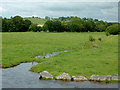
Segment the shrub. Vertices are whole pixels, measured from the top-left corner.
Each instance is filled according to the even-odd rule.
[[[103,38],[98,38],[99,41],[103,40],[101,39]]]
[[[106,32],[106,36],[109,36],[111,34],[108,32]]]
[[[114,24],[112,25],[108,27],[107,26],[106,32],[110,32],[108,33],[115,35],[119,33],[118,26],[118,24]]]
[[[94,40],[95,42],[95,38],[92,37],[94,36],[89,36],[89,41],[93,42]]]

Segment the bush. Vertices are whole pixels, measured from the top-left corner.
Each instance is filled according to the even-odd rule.
[[[109,36],[111,34],[108,32],[106,32],[106,36]]]
[[[109,32],[107,33],[111,34],[115,35],[119,33],[118,26],[118,24],[114,24],[112,25],[108,27],[107,26],[106,32]]]
[[[103,38],[98,38],[99,41],[103,40],[101,39]]]
[[[95,42],[95,38],[92,37],[94,36],[89,36],[89,41],[93,42],[94,40]]]

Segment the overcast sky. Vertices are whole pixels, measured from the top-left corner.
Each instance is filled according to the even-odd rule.
[[[34,16],[43,17],[48,16],[52,17],[69,16],[77,16],[82,18],[85,17],[90,18],[94,18],[101,19],[105,21],[114,21],[114,22],[118,21],[118,4],[117,0],[112,0],[106,1],[106,2],[102,0],[101,2],[96,2],[99,0],[93,0],[88,2],[88,0],[83,1],[85,2],[78,0],[46,0],[34,0],[34,3],[33,0],[25,0],[27,1],[19,0],[4,0],[0,5],[0,14],[1,12],[3,17],[8,17],[12,16],[19,15],[23,17],[30,17]]]

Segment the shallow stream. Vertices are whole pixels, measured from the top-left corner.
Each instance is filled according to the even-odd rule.
[[[2,69],[2,88],[118,88],[118,84],[117,82],[115,83],[107,83],[101,82],[103,83],[93,82],[88,81],[80,82],[76,82],[70,81],[70,82],[55,80],[39,80],[39,74],[37,73],[35,73],[28,70],[33,66],[37,64],[36,62],[30,63],[22,63],[19,65],[15,67],[4,69]],[[51,54],[47,54],[45,57],[45,58],[49,58],[48,57],[56,55],[63,52],[68,52],[66,51],[62,51],[57,53],[56,52]],[[42,58],[41,56],[37,56],[36,58]]]

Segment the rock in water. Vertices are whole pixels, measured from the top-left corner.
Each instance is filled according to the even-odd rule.
[[[55,76],[56,80],[71,80],[71,78],[69,74],[67,73],[63,73],[58,76],[56,78]]]
[[[53,75],[51,75],[48,71],[44,71],[40,73],[40,75],[39,79],[53,79]]]
[[[88,79],[86,77],[82,76],[72,76],[72,80],[75,81],[87,81]]]
[[[108,81],[112,80],[112,76],[111,75],[107,75],[106,80],[110,80]]]
[[[112,76],[110,75],[105,76],[107,75],[92,75],[90,78],[90,80],[95,81],[102,81],[109,80],[109,82],[112,78]]]
[[[103,75],[98,75],[98,77],[97,81],[103,81],[107,80],[107,76]]]
[[[116,80],[116,81],[120,80],[120,76],[114,76],[113,75],[112,80]]]
[[[94,81],[98,80],[98,75],[92,75],[90,78],[90,80]]]

